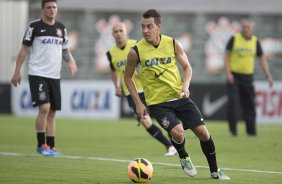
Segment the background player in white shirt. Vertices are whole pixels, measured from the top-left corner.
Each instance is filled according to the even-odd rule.
[[[39,110],[36,119],[36,123],[37,139],[38,143],[37,148],[37,152],[46,156],[57,156],[62,154],[55,149],[55,120],[56,110],[61,110],[60,70],[61,71],[62,58],[68,62],[69,71],[73,77],[77,71],[76,63],[69,50],[68,45],[67,32],[65,26],[55,20],[57,13],[57,0],[42,0],[41,4],[42,12],[42,18],[31,22],[26,31],[23,39],[22,46],[17,57],[15,70],[11,82],[16,87],[21,81],[20,70],[28,54],[29,55],[28,62],[28,68],[29,82],[31,93],[33,106],[38,106]]]

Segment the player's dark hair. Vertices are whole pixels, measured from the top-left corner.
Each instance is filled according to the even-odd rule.
[[[41,3],[41,8],[43,9],[46,3],[49,2],[53,2],[57,3],[57,0],[42,0]]]
[[[161,17],[159,13],[154,9],[151,9],[147,10],[145,13],[144,11],[143,18],[149,18],[153,17],[154,18],[154,22],[157,24],[161,24]]]

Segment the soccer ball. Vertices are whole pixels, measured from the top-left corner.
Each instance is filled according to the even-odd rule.
[[[153,169],[152,164],[146,159],[142,158],[138,158],[136,159],[131,161],[128,166],[128,176],[131,181],[135,183],[147,183],[152,179],[153,173]]]

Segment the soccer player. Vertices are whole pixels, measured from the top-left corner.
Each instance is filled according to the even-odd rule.
[[[218,168],[216,158],[215,146],[211,136],[207,128],[204,123],[203,117],[197,107],[189,97],[189,86],[192,75],[192,69],[186,55],[180,42],[170,37],[161,34],[161,16],[156,10],[151,9],[144,12],[141,22],[141,26],[143,37],[129,52],[125,69],[125,82],[136,105],[137,113],[140,119],[148,119],[148,113],[146,108],[137,94],[137,91],[132,79],[137,64],[141,63],[140,75],[141,81],[144,88],[144,92],[151,117],[155,117],[158,122],[172,137],[172,143],[177,150],[181,166],[185,174],[189,176],[195,176],[197,172],[185,147],[185,139],[184,130],[191,129],[199,139],[202,150],[209,164],[211,179],[229,180],[230,178],[224,174],[223,170]],[[177,61],[183,70],[184,75],[181,82],[180,72],[177,66]]]
[[[55,20],[57,13],[57,0],[42,0],[41,4],[42,12],[42,18],[31,22],[28,27],[23,38],[22,46],[17,57],[15,70],[11,82],[15,87],[20,84],[21,80],[20,70],[28,54],[29,54],[28,65],[28,70],[29,82],[32,99],[32,106],[38,106],[39,111],[37,115],[35,124],[37,135],[37,152],[45,156],[57,156],[62,155],[55,147],[55,119],[56,111],[61,109],[60,70],[61,72],[62,56],[68,63],[69,71],[73,77],[77,71],[76,63],[68,48],[67,29],[63,24]]]
[[[128,53],[131,47],[135,45],[137,41],[135,40],[128,39],[127,29],[123,23],[118,23],[113,26],[112,30],[112,34],[115,40],[116,45],[107,52],[107,56],[110,63],[112,81],[115,87],[115,92],[116,96],[121,97],[123,92],[126,97],[129,105],[132,110],[136,113],[136,108],[131,96],[125,84],[124,79],[124,73],[125,65]],[[160,129],[152,123],[150,116],[146,119],[137,119],[142,124],[149,134],[162,143],[166,147],[167,151],[164,156],[174,156],[177,152],[175,149],[167,139],[162,133]],[[138,91],[138,95],[139,95],[141,99],[143,104],[146,104],[142,84],[135,69],[133,79]]]
[[[268,64],[259,41],[257,37],[253,35],[254,23],[248,19],[244,19],[242,22],[242,32],[238,33],[231,37],[226,47],[225,60],[225,69],[227,85],[228,102],[227,117],[229,125],[229,129],[232,136],[237,136],[237,126],[238,116],[235,110],[234,106],[236,106],[238,102],[237,98],[239,97],[240,101],[241,108],[243,113],[243,118],[246,124],[246,131],[249,136],[256,136],[257,133],[256,128],[256,120],[255,97],[255,92],[253,84],[254,64],[255,57],[259,57],[261,67],[268,82],[271,88],[273,84],[272,76],[269,70]]]

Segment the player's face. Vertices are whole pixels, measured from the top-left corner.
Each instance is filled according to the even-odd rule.
[[[125,43],[127,38],[127,34],[125,26],[122,24],[117,24],[115,25],[114,25],[112,30],[112,34],[117,44],[121,44]]]
[[[55,19],[55,18],[57,14],[57,3],[53,2],[47,2],[42,10],[43,12],[43,16],[48,19]]]
[[[157,25],[155,22],[153,17],[149,17],[151,18],[142,18],[141,25],[142,33],[145,40],[150,43],[154,43],[159,39],[160,29],[160,25]]]
[[[252,35],[253,29],[253,24],[250,22],[244,22],[242,25],[242,32],[243,36],[247,39],[250,39]]]

